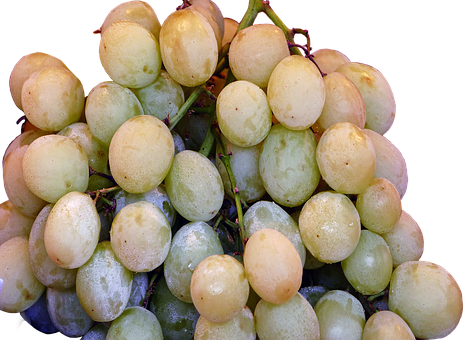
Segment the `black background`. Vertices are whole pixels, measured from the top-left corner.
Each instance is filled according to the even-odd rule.
[[[459,130],[462,124],[459,119],[463,110],[459,103],[460,96],[454,92],[455,81],[455,71],[450,63],[455,48],[440,48],[454,45],[454,38],[447,19],[440,26],[431,18],[440,16],[437,9],[426,10],[418,14],[416,6],[397,6],[391,1],[389,7],[371,3],[347,3],[343,6],[328,2],[291,1],[273,0],[273,6],[289,25],[311,28],[314,46],[329,46],[338,48],[354,59],[368,62],[379,68],[390,80],[394,88],[398,102],[398,118],[393,129],[388,135],[402,150],[408,161],[411,176],[410,189],[404,203],[404,208],[413,214],[424,229],[428,245],[425,257],[440,263],[450,269],[463,284],[465,280],[464,266],[462,262],[464,229],[462,194],[463,154],[464,141]],[[83,79],[87,91],[100,80],[106,78],[97,60],[97,37],[90,35],[91,31],[99,25],[104,15],[116,3],[112,1],[89,1],[69,2],[57,1],[37,2],[9,1],[4,4],[4,22],[2,36],[3,75],[5,80],[13,63],[23,54],[33,50],[45,50],[60,56]],[[2,98],[1,122],[2,150],[20,129],[14,124],[21,114],[12,106],[6,88]],[[239,19],[246,8],[246,1],[218,0],[225,14]],[[171,1],[152,1],[162,20],[179,2]],[[16,316],[2,314],[0,318],[7,323],[2,334],[14,334],[14,321]],[[24,325],[18,334],[39,338],[45,337]],[[451,338],[458,339],[465,332],[463,328]],[[65,338],[55,334],[54,339]]]

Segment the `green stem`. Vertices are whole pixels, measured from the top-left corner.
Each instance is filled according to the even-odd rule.
[[[209,156],[213,147],[215,140],[215,138],[212,130],[215,129],[214,123],[216,122],[217,118],[216,113],[216,109],[215,105],[213,105],[209,107],[210,120],[209,123],[210,128],[208,129],[204,140],[199,150],[199,154],[200,153],[207,157]]]
[[[236,34],[241,30],[250,26],[253,24],[256,18],[259,13],[264,11],[265,9],[266,4],[267,3],[262,0],[249,0],[249,4],[246,12],[244,16],[239,24]]]
[[[294,33],[292,29],[289,29],[279,17],[270,6],[268,2],[267,2],[264,9],[265,14],[269,17],[272,22],[282,30],[285,35],[287,40],[292,44],[294,44],[295,43],[294,38]],[[291,47],[290,49],[293,54],[298,55],[302,55],[301,51],[296,47]]]
[[[157,280],[160,275],[161,272],[162,274],[162,270],[163,266],[161,266],[157,268],[154,273],[148,286],[148,288],[142,304],[142,307],[147,309],[148,308],[148,304],[150,297],[153,293],[154,288],[157,282]]]
[[[182,118],[186,115],[189,110],[189,109],[196,100],[202,93],[207,92],[206,85],[204,84],[197,87],[196,88],[191,94],[182,106],[178,111],[176,115],[171,119],[167,118],[165,118],[165,124],[167,124],[170,130],[171,131]]]

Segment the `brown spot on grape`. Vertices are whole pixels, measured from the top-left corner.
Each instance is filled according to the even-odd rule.
[[[373,81],[372,78],[371,78],[367,76],[363,76],[362,79],[362,81],[366,82],[369,85],[373,85]]]
[[[264,233],[260,233],[259,238],[260,241],[264,241],[266,239],[266,235]]]

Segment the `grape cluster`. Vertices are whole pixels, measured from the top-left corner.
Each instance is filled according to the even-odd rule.
[[[252,0],[241,22],[226,18],[212,0],[185,0],[161,25],[152,7],[143,1],[127,1],[111,10],[97,33],[101,35],[99,53],[101,64],[112,81],[99,83],[85,96],[81,82],[61,60],[44,53],[32,53],[21,58],[11,72],[10,87],[13,100],[26,117],[20,135],[13,140],[3,156],[3,179],[8,200],[0,205],[0,311],[19,314],[37,330],[90,340],[101,339],[405,339],[433,339],[447,336],[457,327],[463,311],[462,292],[454,279],[442,266],[420,260],[424,246],[422,231],[412,217],[402,209],[401,200],[408,188],[407,166],[401,153],[384,135],[394,122],[396,107],[392,90],[379,69],[353,61],[337,50],[323,49],[313,52],[307,30],[287,28],[267,1]],[[256,16],[263,11],[273,23],[254,24]],[[306,44],[297,44],[294,37],[303,35]]]

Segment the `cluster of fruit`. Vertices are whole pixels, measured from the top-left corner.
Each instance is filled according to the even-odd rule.
[[[424,245],[420,226],[401,208],[408,181],[405,161],[399,150],[384,136],[394,122],[396,107],[392,90],[380,71],[369,65],[353,62],[336,50],[311,51],[308,31],[286,27],[267,1],[251,0],[241,23],[226,18],[212,0],[187,0],[160,25],[154,10],[144,1],[128,1],[112,9],[100,29],[100,60],[111,81],[98,84],[86,96],[81,82],[61,60],[42,52],[25,55],[13,68],[9,82],[13,101],[26,114],[22,132],[9,146],[3,158],[3,179],[8,200],[0,205],[0,311],[20,314],[38,331],[92,339],[392,339],[430,339],[448,336],[459,323],[463,310],[462,293],[454,278],[441,266],[420,260]],[[274,24],[253,24],[258,13],[264,12]],[[295,44],[294,36],[304,36],[306,44]]]

